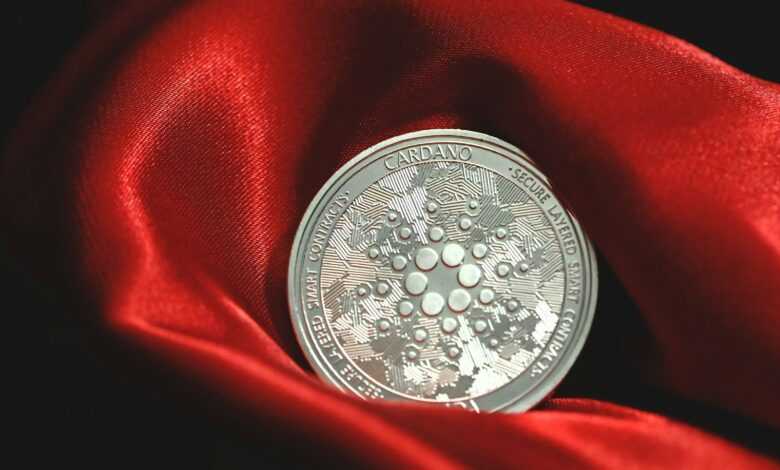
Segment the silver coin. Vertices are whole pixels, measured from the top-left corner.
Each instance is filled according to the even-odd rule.
[[[334,174],[313,200],[303,218],[294,241],[289,268],[288,293],[292,319],[300,345],[318,375],[339,388],[366,398],[427,402],[482,411],[524,411],[540,401],[563,379],[581,349],[592,322],[597,292],[597,270],[593,250],[577,222],[553,194],[547,180],[529,158],[517,148],[494,137],[470,131],[445,129],[415,132],[391,138],[363,151]]]

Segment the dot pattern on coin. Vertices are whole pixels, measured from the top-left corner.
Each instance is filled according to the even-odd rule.
[[[322,262],[330,268],[322,283],[326,298],[325,310],[334,333],[349,357],[378,383],[409,396],[436,399],[456,399],[488,392],[508,382],[530,366],[559,320],[552,307],[561,303],[564,279],[559,265],[540,263],[520,280],[514,267],[531,259],[535,250],[545,250],[544,259],[556,259],[560,246],[540,209],[502,177],[486,169],[466,164],[443,162],[406,167],[379,180],[353,202],[336,226]],[[358,302],[345,302],[342,298],[367,282],[383,282]],[[398,328],[380,322],[383,336],[375,336],[364,325],[367,320],[395,316]],[[470,235],[477,231],[495,236],[474,240]],[[485,318],[471,323],[467,319],[478,312]],[[352,221],[365,220],[364,226],[374,228],[364,231]],[[374,210],[377,206],[387,208],[387,214]],[[449,199],[467,201],[450,205]],[[507,249],[506,243],[516,243],[515,248]]]

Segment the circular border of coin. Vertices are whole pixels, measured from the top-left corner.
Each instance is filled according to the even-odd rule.
[[[309,205],[303,217],[292,246],[288,274],[288,300],[296,337],[307,359],[318,375],[341,390],[351,392],[364,398],[379,398],[426,403],[440,403],[435,401],[411,398],[379,386],[347,359],[342,358],[343,366],[337,369],[327,359],[328,355],[339,355],[338,346],[326,336],[330,328],[320,307],[319,315],[311,314],[310,310],[316,310],[316,300],[307,308],[307,256],[303,240],[308,240],[324,212],[337,197],[345,198],[339,206],[345,209],[360,192],[342,193],[341,188],[367,168],[411,141],[417,144],[463,143],[476,146],[506,159],[513,165],[504,176],[510,178],[515,168],[539,181],[549,192],[553,210],[557,207],[564,216],[576,238],[578,252],[582,265],[580,269],[581,294],[579,310],[571,312],[569,331],[558,347],[551,351],[551,344],[561,324],[562,316],[542,352],[524,372],[504,386],[482,396],[441,404],[485,412],[497,411],[514,412],[527,410],[546,397],[561,381],[573,364],[580,352],[590,329],[595,309],[598,286],[596,259],[590,242],[582,231],[577,221],[552,192],[547,179],[521,150],[497,138],[477,132],[457,129],[432,129],[404,134],[383,141],[363,151],[344,165],[328,180]],[[360,175],[370,183],[384,175],[369,172],[368,177]],[[548,352],[549,364],[533,368]],[[314,297],[321,300],[321,293],[317,279]],[[567,301],[565,292],[562,310]]]

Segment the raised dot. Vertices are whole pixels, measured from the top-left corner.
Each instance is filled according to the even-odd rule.
[[[505,263],[500,263],[496,268],[496,273],[501,277],[505,277],[509,274],[511,270],[511,266],[509,264]]]
[[[394,212],[389,212],[387,215],[387,219],[392,222],[396,221],[398,218],[398,214]]]
[[[437,204],[434,202],[429,202],[426,206],[426,210],[430,213],[435,213],[438,208],[438,204]]]
[[[380,252],[376,247],[370,247],[368,251],[368,256],[373,259],[377,258],[379,256]]]
[[[487,304],[493,301],[495,297],[495,294],[493,290],[488,288],[487,288],[480,290],[479,297],[479,301],[484,304]]]
[[[383,319],[378,322],[378,329],[381,331],[387,331],[390,329],[391,325],[389,321],[385,319]]]
[[[477,259],[481,259],[485,257],[487,253],[488,249],[488,248],[485,244],[481,243],[477,243],[473,245],[472,250],[472,255]]]
[[[468,204],[468,207],[471,209],[477,209],[478,207],[478,202],[475,200],[470,200]]]
[[[513,299],[508,301],[506,306],[509,311],[516,311],[519,306],[518,302],[515,300]]]
[[[530,268],[529,264],[525,262],[521,262],[518,267],[521,272],[527,272]]]
[[[423,328],[419,328],[414,331],[413,335],[416,342],[423,342],[427,339],[428,335],[427,331]]]
[[[444,231],[441,227],[437,226],[435,226],[431,228],[429,232],[429,236],[430,240],[434,242],[438,242],[442,240],[444,236]]]
[[[418,250],[415,259],[415,263],[419,269],[424,271],[428,271],[432,269],[437,264],[438,260],[438,256],[437,252],[433,249],[429,247],[425,247]]]
[[[387,294],[388,293],[390,289],[390,285],[386,282],[385,281],[381,281],[377,283],[376,289],[378,294],[383,295]]]
[[[499,344],[499,340],[496,338],[490,338],[489,342],[489,346],[496,348]]]
[[[482,333],[487,330],[488,326],[488,324],[485,320],[481,319],[479,319],[474,322],[473,327],[474,331],[477,333]]]
[[[473,224],[472,220],[471,219],[467,217],[463,217],[459,222],[459,227],[463,230],[468,230]]]
[[[441,313],[444,307],[444,298],[439,294],[435,292],[431,292],[426,294],[423,298],[421,304],[421,309],[423,313],[429,316],[435,316]]]
[[[442,260],[446,266],[454,267],[461,264],[465,255],[463,247],[458,244],[454,243],[448,243],[444,248],[442,252]]]
[[[461,352],[461,350],[456,346],[452,346],[447,349],[447,353],[450,358],[455,358],[459,356]]]
[[[406,353],[406,357],[411,360],[415,360],[418,356],[418,353],[416,349],[408,349]]]
[[[368,292],[366,288],[361,286],[357,290],[357,294],[362,297],[363,296],[367,295]]]
[[[409,274],[406,278],[405,283],[405,287],[408,292],[413,295],[418,295],[425,291],[427,287],[428,281],[427,277],[422,273],[418,272],[414,272]]]
[[[408,262],[406,257],[400,255],[396,255],[391,261],[392,267],[394,270],[399,271],[403,270],[406,266]]]
[[[447,317],[442,320],[441,325],[442,330],[446,333],[452,333],[456,330],[458,326],[458,322],[455,318]]]
[[[462,286],[470,288],[475,286],[479,283],[481,276],[481,271],[479,267],[475,265],[471,264],[466,264],[459,269],[458,276],[458,280]]]
[[[467,290],[461,289],[456,289],[451,291],[448,297],[448,304],[451,310],[457,312],[461,312],[467,309],[471,301],[471,297]]]
[[[495,234],[498,239],[503,239],[506,237],[507,233],[506,229],[502,227],[500,227],[496,229]]]
[[[410,238],[412,234],[412,232],[411,228],[407,227],[403,227],[399,230],[399,234],[400,238],[405,240]]]
[[[407,317],[412,314],[412,313],[414,309],[414,305],[409,301],[401,301],[398,305],[398,311],[401,316],[406,317]]]

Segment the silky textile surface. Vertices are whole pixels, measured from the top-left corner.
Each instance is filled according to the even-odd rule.
[[[1,175],[3,223],[13,250],[42,278],[55,259],[108,334],[149,354],[152,363],[176,368],[225,401],[239,404],[257,424],[369,466],[450,468],[575,467],[780,468],[771,458],[675,419],[606,402],[560,395],[537,410],[518,415],[479,415],[453,409],[362,401],[334,390],[313,377],[294,340],[285,298],[286,272],[292,236],[306,205],[331,173],[359,150],[395,134],[426,128],[464,128],[493,134],[520,147],[536,160],[573,211],[642,314],[638,328],[613,333],[642,346],[613,359],[631,365],[610,381],[636,379],[681,397],[731,412],[768,427],[780,427],[780,196],[780,87],[744,74],[684,42],[645,27],[575,5],[549,1],[455,2],[429,0],[410,2],[201,2],[145,5],[119,9],[82,43],[31,109],[7,150]],[[596,317],[621,318],[603,299]],[[605,357],[600,378],[610,377],[611,359]]]

